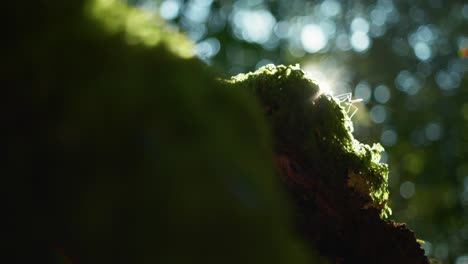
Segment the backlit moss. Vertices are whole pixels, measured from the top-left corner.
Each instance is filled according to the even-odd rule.
[[[371,146],[359,142],[352,135],[353,125],[346,109],[340,105],[339,100],[328,94],[322,93],[318,86],[297,66],[267,65],[252,73],[237,75],[226,81],[229,85],[248,90],[255,94],[262,106],[274,132],[276,149],[292,149],[304,156],[307,164],[319,164],[322,172],[328,174],[331,179],[338,182],[345,181],[347,186],[352,189],[363,197],[362,209],[372,207],[380,210],[383,217],[387,216],[392,212],[387,204],[388,196],[387,182],[388,174],[387,165],[379,162],[383,149],[378,143]]]
[[[87,12],[94,19],[102,23],[109,32],[116,33],[125,33],[127,44],[143,44],[149,46],[154,46],[163,43],[174,53],[181,57],[188,58],[193,57],[193,45],[185,35],[181,34],[167,26],[160,18],[151,13],[130,6],[118,0],[91,0],[89,4]]]

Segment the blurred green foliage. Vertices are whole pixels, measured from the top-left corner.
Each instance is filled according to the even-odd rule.
[[[468,45],[468,4],[464,1],[421,0],[411,1],[396,0],[354,1],[325,0],[321,1],[292,0],[288,1],[251,0],[229,1],[195,0],[126,0],[128,2],[160,15],[174,27],[186,32],[196,43],[195,51],[198,57],[215,66],[227,75],[253,70],[268,63],[283,64],[300,64],[323,87],[328,87],[336,94],[350,92],[364,101],[354,119],[355,137],[364,142],[380,141],[386,149],[381,160],[389,164],[390,200],[394,219],[407,223],[426,242],[423,246],[428,255],[445,262],[463,263],[468,257],[468,87],[466,74],[468,67],[466,52]]]

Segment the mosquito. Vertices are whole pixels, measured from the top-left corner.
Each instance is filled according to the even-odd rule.
[[[363,101],[363,99],[360,99],[360,98],[352,100],[352,93],[344,93],[346,94],[341,94],[333,97],[336,99],[337,99],[341,106],[343,106],[348,114],[350,118],[352,118],[358,110],[358,107],[354,106],[353,103],[355,103]],[[352,112],[350,115],[349,113],[352,111]]]

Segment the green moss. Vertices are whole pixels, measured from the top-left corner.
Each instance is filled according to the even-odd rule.
[[[388,194],[387,184],[388,170],[387,165],[379,162],[383,149],[378,143],[371,146],[359,142],[352,136],[353,124],[345,109],[336,98],[328,94],[323,94],[317,85],[297,66],[267,65],[252,73],[238,75],[226,81],[228,85],[247,90],[254,94],[258,99],[263,107],[274,133],[276,149],[293,149],[304,156],[307,164],[320,164],[320,170],[328,175],[329,179],[341,184],[344,180],[347,186],[364,197],[363,208],[373,207],[379,209],[383,218],[392,213],[387,204]],[[343,171],[348,176],[343,177]]]
[[[131,45],[143,44],[147,46],[155,46],[163,44],[167,46],[170,50],[179,56],[185,58],[193,57],[193,43],[184,35],[167,26],[162,19],[149,12],[129,6],[118,0],[93,0],[88,3],[86,11],[90,17],[103,25],[107,31],[114,33],[124,33],[126,42]]]

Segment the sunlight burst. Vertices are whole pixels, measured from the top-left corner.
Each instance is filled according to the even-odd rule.
[[[320,94],[326,94],[333,95],[337,90],[337,83],[341,75],[341,71],[328,69],[328,70],[324,67],[322,67],[318,64],[308,63],[303,68],[308,78],[312,80],[319,86],[320,90]]]

